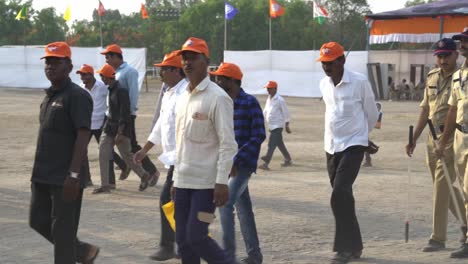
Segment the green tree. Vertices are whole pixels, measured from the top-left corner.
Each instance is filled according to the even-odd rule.
[[[30,0],[23,4],[18,0],[12,1],[0,1],[0,45],[25,45],[29,43],[27,43],[28,33],[31,31],[32,25],[30,18],[34,12],[31,6],[32,1]],[[15,20],[16,16],[24,4],[28,7],[27,19]]]
[[[67,30],[68,32],[68,27],[65,21],[62,16],[58,16],[55,11],[55,8],[51,7],[40,10],[33,18],[33,24],[32,29],[29,35],[28,44],[33,45],[39,45],[57,41],[64,41]]]

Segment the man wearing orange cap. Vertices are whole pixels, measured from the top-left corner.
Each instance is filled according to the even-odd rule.
[[[92,66],[87,64],[83,64],[82,66],[76,73],[80,75],[82,82],[80,86],[90,93],[93,100],[93,110],[91,124],[91,129],[90,140],[94,136],[99,145],[99,140],[102,133],[102,128],[104,123],[105,117],[105,113],[107,109],[106,99],[107,97],[108,91],[106,86],[101,80],[97,80],[94,76],[94,70]],[[113,157],[120,169],[124,170],[126,167],[125,162],[121,160],[117,153],[113,152]],[[114,173],[113,166],[110,166],[111,170],[110,173],[110,182],[111,186],[115,187],[115,177]],[[90,175],[89,185],[93,186]]]
[[[352,186],[358,174],[363,157],[368,145],[368,134],[377,122],[378,115],[373,92],[366,77],[358,73],[344,69],[345,59],[343,46],[335,42],[330,42],[322,45],[320,52],[320,57],[316,60],[321,62],[323,70],[327,76],[321,80],[320,87],[326,107],[325,116],[325,128],[324,139],[328,172],[333,190],[331,197],[331,205],[335,220],[335,237],[333,251],[337,252],[331,263],[346,263],[353,258],[359,258],[362,253],[363,245],[359,226],[355,211],[355,205]]]
[[[463,193],[465,198],[466,218],[468,222],[468,147],[468,98],[467,94],[468,88],[468,26],[466,26],[460,34],[452,36],[453,40],[460,41],[459,48],[459,54],[466,58],[459,70],[453,73],[452,82],[452,91],[448,103],[450,106],[446,119],[444,132],[440,140],[438,151],[446,149],[449,144],[451,136],[454,134],[454,141],[453,143],[455,159],[457,167],[463,180]],[[468,258],[468,243],[466,240],[460,248],[451,253],[450,258]]]
[[[173,195],[175,206],[176,240],[183,264],[199,264],[202,257],[207,263],[229,264],[237,263],[208,235],[208,225],[213,222],[215,209],[224,205],[228,200],[228,179],[237,149],[234,135],[233,120],[233,103],[230,97],[208,77],[207,70],[209,63],[209,51],[205,40],[191,37],[183,44],[181,52],[183,69],[189,81],[186,92],[182,94],[176,106],[176,157],[173,186]]]
[[[287,133],[291,133],[289,125],[290,119],[290,115],[284,98],[277,93],[278,85],[275,81],[269,81],[265,86],[269,95],[267,99],[263,113],[267,121],[270,134],[268,145],[268,149],[266,155],[260,158],[265,162],[258,168],[265,170],[269,170],[268,166],[272,158],[274,152],[277,146],[283,156],[284,162],[280,165],[283,167],[292,166],[292,159],[284,143],[282,134],[283,132],[283,126]]]
[[[69,75],[73,67],[71,60],[71,48],[64,42],[49,43],[45,48],[45,55],[40,59],[45,59],[45,74],[52,86],[46,90],[46,95],[40,107],[39,121],[40,123],[36,151],[31,180],[31,200],[29,220],[30,226],[54,245],[54,264],[93,263],[99,252],[98,247],[79,241],[76,236],[79,224],[83,191],[89,179],[88,171],[87,148],[90,132],[93,104],[91,95],[70,80]]]
[[[153,66],[160,67],[160,75],[161,79],[168,87],[162,98],[160,114],[152,130],[144,147],[134,155],[134,161],[140,164],[149,150],[156,144],[161,145],[163,153],[159,156],[160,161],[168,168],[167,177],[160,195],[160,204],[161,234],[159,246],[159,250],[149,257],[153,260],[162,261],[174,258],[176,256],[174,248],[175,234],[170,225],[162,209],[163,205],[171,201],[170,193],[176,156],[175,155],[176,146],[175,137],[175,114],[176,105],[181,94],[185,92],[188,83],[185,78],[185,75],[182,69],[182,58],[177,51],[173,51],[165,56],[162,62]]]
[[[236,243],[235,234],[234,206],[236,206],[237,213],[248,256],[240,261],[241,263],[250,264],[261,264],[263,260],[263,256],[260,249],[255,220],[248,187],[248,183],[252,174],[256,172],[258,158],[260,153],[261,145],[265,138],[265,133],[264,120],[262,110],[257,100],[254,96],[245,93],[241,86],[241,82],[243,74],[238,66],[232,63],[222,63],[218,69],[214,72],[209,73],[215,77],[216,83],[227,92],[234,102],[234,128],[236,141],[238,145],[238,151],[234,159],[234,163],[231,170],[228,183],[229,189],[229,200],[225,205],[219,209],[223,231],[223,236],[224,248],[230,257],[235,258]]]
[[[132,158],[130,138],[131,130],[130,104],[128,92],[119,86],[119,82],[115,78],[115,70],[111,65],[106,64],[96,72],[100,74],[102,81],[107,85],[109,90],[108,101],[108,115],[103,128],[103,133],[100,140],[99,151],[99,158],[101,177],[101,186],[93,191],[93,194],[106,193],[110,192],[109,179],[109,171],[113,170],[109,167],[111,163],[114,144],[118,146],[119,151],[127,166],[133,170],[141,179],[139,190],[142,191],[147,188],[150,180],[154,180],[146,170],[142,166],[133,163]]]
[[[127,90],[129,94],[130,102],[131,119],[129,133],[130,131],[131,150],[134,154],[142,148],[138,143],[136,137],[135,121],[137,116],[139,94],[138,73],[136,69],[135,69],[123,60],[123,53],[119,45],[115,44],[112,44],[107,46],[105,50],[100,53],[105,55],[106,63],[110,64],[115,70],[115,79],[119,81],[120,87]],[[157,180],[151,180],[151,186],[156,185],[160,173],[147,155],[142,162],[144,169],[150,173],[151,176]],[[128,176],[130,172],[130,168],[126,170],[122,170],[119,180],[125,180]]]

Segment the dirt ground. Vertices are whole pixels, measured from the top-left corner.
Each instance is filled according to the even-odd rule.
[[[362,169],[354,186],[357,210],[365,247],[362,259],[353,263],[411,264],[436,263],[467,263],[467,260],[454,260],[449,258],[450,251],[458,247],[459,230],[454,217],[450,216],[448,231],[447,250],[435,253],[424,253],[420,250],[427,242],[431,233],[431,223],[432,183],[424,162],[424,145],[422,139],[411,161],[404,155],[403,148],[407,141],[408,126],[415,123],[419,109],[417,102],[382,102],[384,115],[382,129],[372,132],[371,137],[381,147],[379,153],[373,156],[374,167]],[[286,144],[293,158],[294,167],[280,168],[281,154],[277,151],[271,164],[271,171],[259,171],[250,181],[250,192],[252,196],[265,264],[300,264],[329,263],[334,232],[334,221],[329,203],[331,189],[328,182],[323,147],[323,126],[324,104],[316,99],[286,97],[293,118],[291,124],[292,134],[285,136]],[[2,88],[0,95],[0,264],[53,263],[52,245],[28,227],[31,170],[37,137],[39,105],[44,95],[42,90]],[[155,187],[142,192],[138,192],[138,178],[132,173],[128,180],[118,183],[117,190],[110,194],[92,195],[90,189],[85,190],[79,234],[80,239],[101,246],[101,254],[95,263],[116,264],[134,264],[155,263],[147,258],[156,250],[160,232],[158,202],[162,181]],[[151,122],[159,85],[152,82],[148,93],[142,89],[137,129],[140,145],[145,142]],[[88,147],[94,183],[100,183],[96,141],[92,141]],[[408,243],[404,243],[404,223],[407,213],[410,218],[410,239]],[[237,227],[238,257],[244,256],[245,252],[240,232]],[[219,219],[210,227],[215,239],[221,239]],[[157,158],[160,148],[151,151],[150,157],[162,168]],[[257,96],[263,106],[266,96]],[[267,151],[265,142],[261,153]],[[180,263],[177,261],[168,261],[164,263]]]

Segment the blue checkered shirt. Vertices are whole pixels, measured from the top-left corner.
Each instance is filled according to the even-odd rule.
[[[257,165],[257,161],[259,157],[262,142],[264,141],[266,137],[263,113],[257,99],[253,96],[244,92],[245,91],[241,88],[238,96],[234,101],[234,122],[235,138],[238,145],[238,151],[234,159],[234,166],[251,169],[252,172],[256,172]]]

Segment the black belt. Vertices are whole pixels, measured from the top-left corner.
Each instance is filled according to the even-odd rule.
[[[464,133],[468,133],[468,126],[464,125],[456,124],[455,126],[460,132]]]

